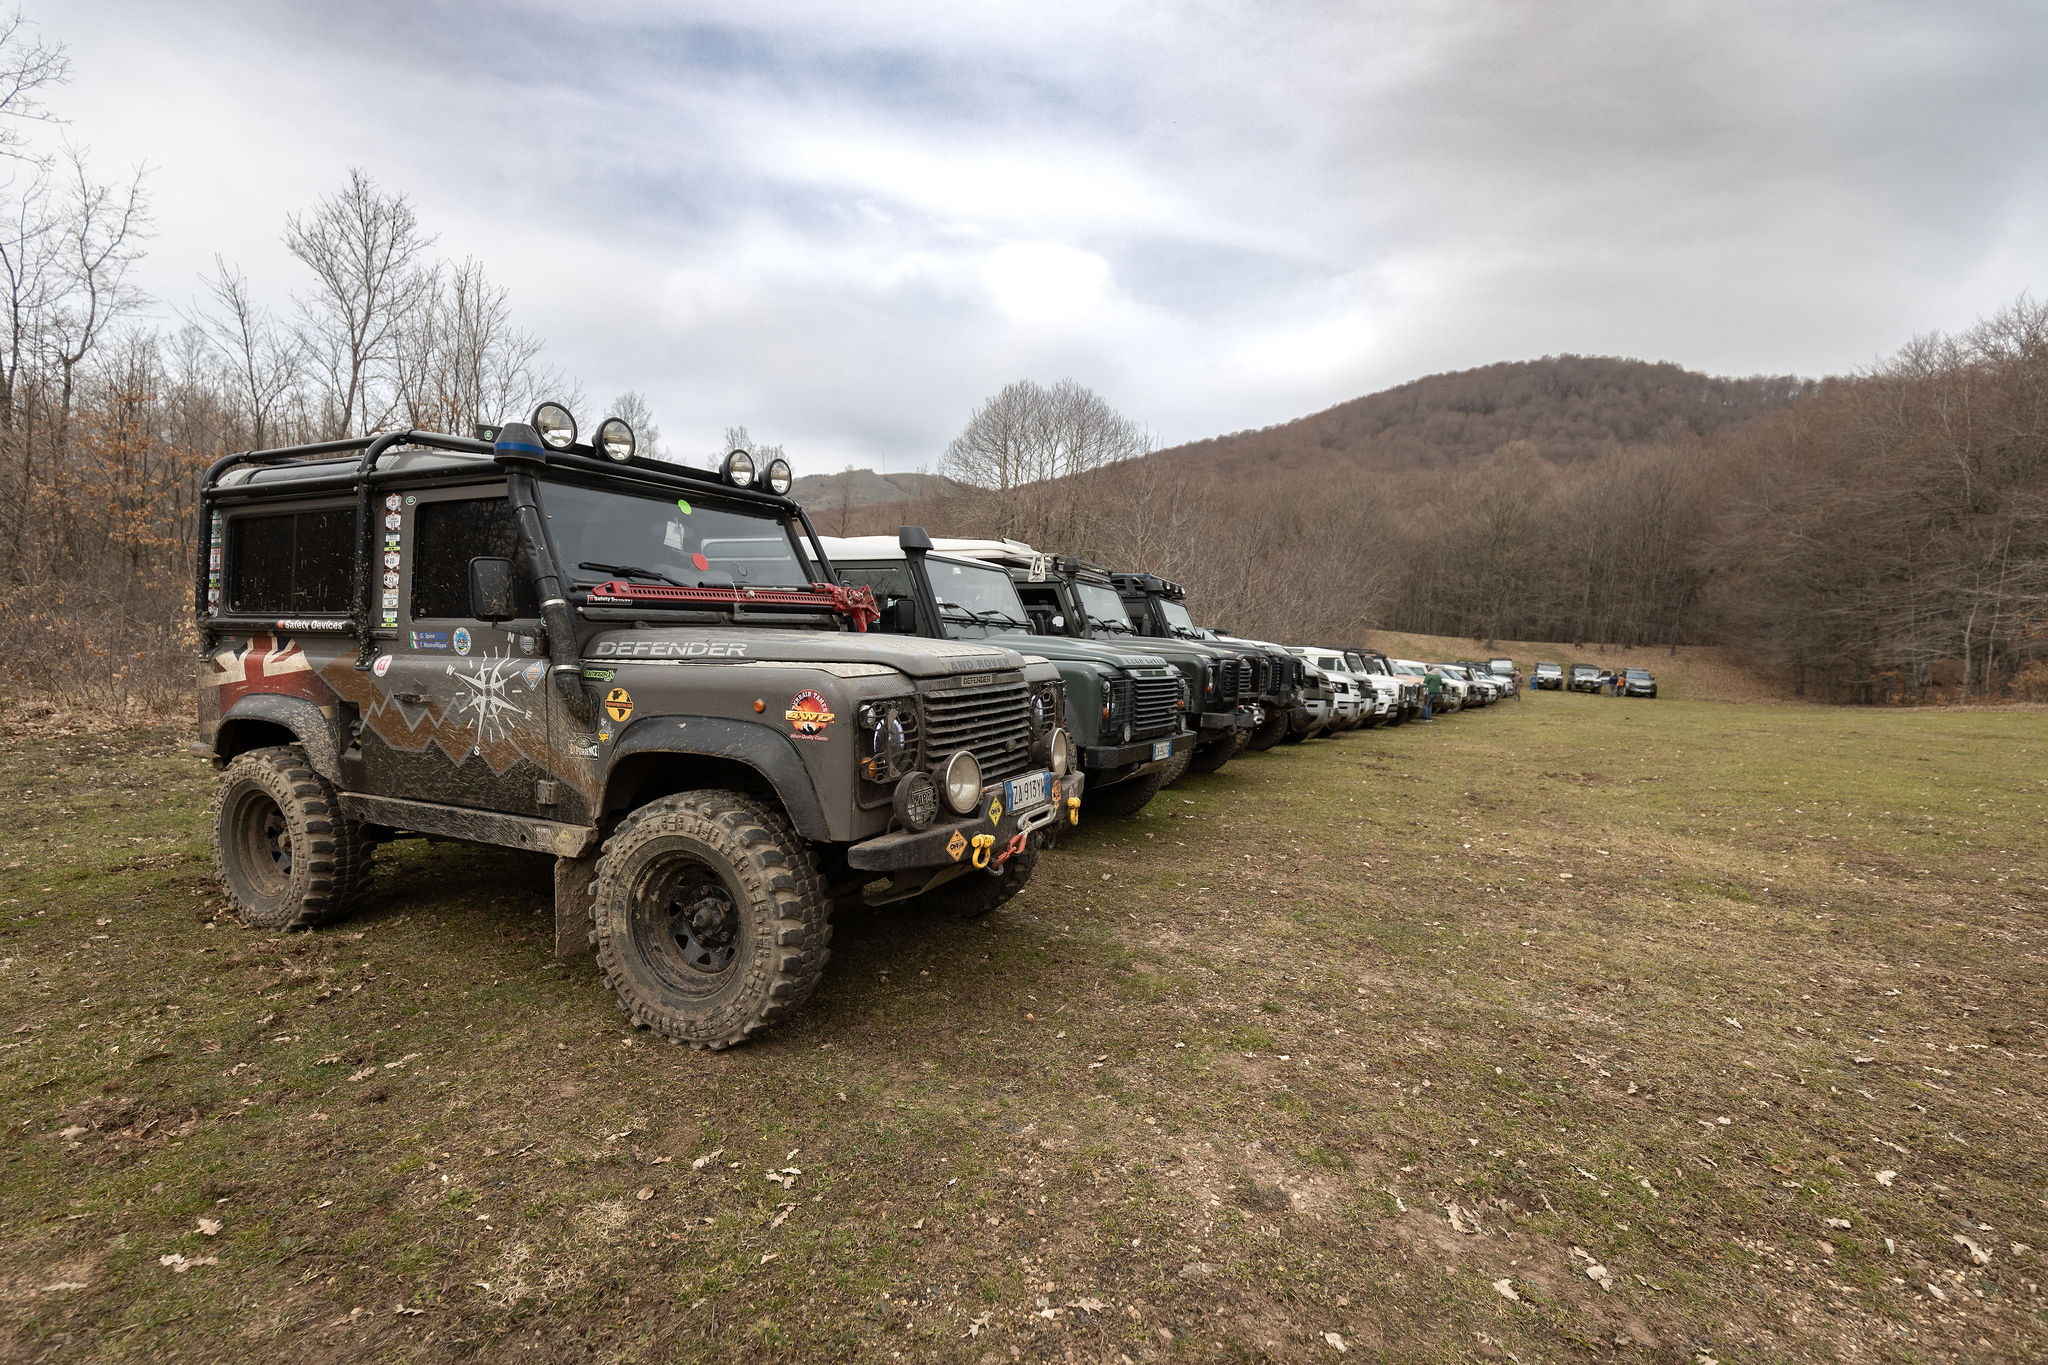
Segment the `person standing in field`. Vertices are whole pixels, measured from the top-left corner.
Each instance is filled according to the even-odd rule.
[[[1441,674],[1432,668],[1425,671],[1425,694],[1421,722],[1431,722],[1435,700],[1442,688]]]

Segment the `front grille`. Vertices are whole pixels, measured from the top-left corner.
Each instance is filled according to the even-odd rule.
[[[1016,682],[932,692],[922,695],[927,762],[935,763],[963,748],[974,753],[988,782],[1014,775],[1028,767],[1030,746],[1029,695],[1025,682]]]
[[[1248,659],[1239,659],[1237,666],[1237,695],[1241,698],[1255,695],[1253,663]]]
[[[1215,689],[1211,703],[1206,710],[1234,710],[1239,691],[1239,671],[1234,661],[1218,659],[1212,663]]]
[[[1149,738],[1172,733],[1178,729],[1180,682],[1177,673],[1165,677],[1136,679],[1132,715],[1132,737],[1136,739]]]

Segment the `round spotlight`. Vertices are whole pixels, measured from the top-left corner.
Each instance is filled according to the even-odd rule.
[[[906,829],[919,833],[930,827],[939,814],[938,792],[932,779],[924,773],[910,773],[897,784],[893,799],[895,813]]]
[[[734,450],[728,454],[724,462],[723,475],[728,481],[736,486],[745,487],[753,483],[755,472],[755,464],[751,454],[743,450]]]
[[[597,430],[595,443],[600,452],[614,461],[621,462],[629,460],[636,451],[636,436],[630,425],[623,419],[614,417],[605,419]]]
[[[1053,732],[1049,747],[1049,766],[1056,777],[1064,777],[1071,770],[1073,757],[1071,741],[1066,731],[1062,728]]]
[[[554,450],[565,450],[574,444],[578,432],[574,417],[564,405],[549,400],[538,405],[532,414],[531,423],[545,445]]]
[[[962,750],[951,756],[941,772],[945,802],[957,815],[971,814],[978,806],[982,788],[982,776],[979,763],[972,751]]]
[[[764,473],[764,483],[768,490],[779,496],[786,496],[793,484],[793,473],[788,461],[778,458],[769,462]]]

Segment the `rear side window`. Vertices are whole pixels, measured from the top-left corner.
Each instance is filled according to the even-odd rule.
[[[524,618],[538,617],[537,597],[509,502],[500,497],[419,503],[413,530],[414,557],[410,614],[413,619],[470,618],[469,567],[472,557],[503,558],[515,562],[515,615]]]
[[[913,589],[907,567],[899,564],[854,565],[836,564],[838,576],[843,585],[868,587],[874,594],[877,604],[885,612],[884,621],[889,619],[887,614],[897,600],[914,599]]]
[[[231,518],[227,534],[227,605],[230,612],[256,614],[348,613],[354,586],[354,510],[347,507],[323,510]]]

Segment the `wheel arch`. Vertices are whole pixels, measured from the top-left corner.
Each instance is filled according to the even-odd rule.
[[[600,821],[608,821],[659,798],[684,791],[719,788],[742,791],[775,803],[803,838],[829,842],[835,837],[809,771],[788,738],[766,727],[719,718],[651,717],[630,727],[614,745],[599,807]]]
[[[216,767],[222,767],[244,752],[268,746],[297,743],[303,748],[313,769],[337,787],[342,785],[333,720],[316,704],[303,698],[258,693],[239,699],[216,725],[212,741],[212,758]]]

